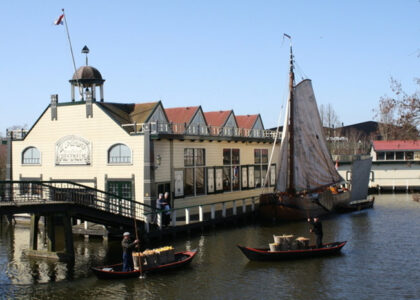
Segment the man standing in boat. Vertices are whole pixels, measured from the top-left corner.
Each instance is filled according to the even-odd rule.
[[[308,221],[312,226],[312,227],[310,230],[310,232],[314,233],[316,236],[316,246],[317,248],[321,248],[322,247],[322,243],[323,233],[322,224],[318,217],[316,217],[312,219],[310,218],[307,219]]]
[[[123,235],[123,239],[121,243],[122,244],[123,252],[123,270],[121,271],[126,272],[133,271],[134,267],[132,255],[133,249],[135,245],[139,244],[139,240],[136,240],[132,243],[130,243],[130,233],[126,231]]]

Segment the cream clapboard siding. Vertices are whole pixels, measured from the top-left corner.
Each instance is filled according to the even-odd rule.
[[[156,183],[163,182],[169,182],[170,180],[170,145],[171,141],[167,140],[155,140],[153,141],[154,145],[154,152],[155,162],[158,155],[160,155],[161,159],[161,165],[156,168],[155,171],[155,181]]]
[[[372,167],[374,181],[370,181],[369,187],[374,187],[379,186],[384,187],[401,187],[420,186],[420,164],[413,164],[403,163],[399,164],[375,163]]]
[[[383,188],[404,187],[411,187],[420,186],[420,165],[416,164],[409,164],[402,162],[397,164],[384,162],[385,163],[373,163],[371,169],[373,176],[373,178],[371,174],[369,182],[369,187],[374,188],[379,186]],[[348,173],[351,169],[351,164],[347,164],[339,166],[339,173],[345,180]]]
[[[143,167],[144,137],[140,135],[129,135],[100,108],[93,104],[93,118],[86,118],[86,106],[82,104],[57,106],[57,120],[52,121],[50,109],[46,111],[23,141],[13,141],[13,179],[26,178],[40,178],[41,174],[43,180],[55,179],[60,180],[91,180],[96,177],[98,190],[105,190],[105,173],[109,180],[116,179],[124,179],[131,180],[133,174],[135,178],[135,199],[143,202]],[[86,166],[82,165],[74,166],[55,166],[55,157],[56,142],[67,135],[73,135],[83,138],[91,143],[91,164]],[[125,165],[108,165],[107,160],[108,148],[117,143],[126,144],[132,151],[132,163]],[[36,147],[41,152],[41,165],[22,165],[22,151],[30,146]],[[93,186],[92,184],[82,182],[82,184]]]
[[[254,149],[268,149],[270,158],[272,148],[272,144],[256,143],[229,142],[225,141],[220,142],[216,141],[185,141],[173,140],[173,165],[174,169],[180,169],[184,168],[184,148],[204,148],[206,155],[206,167],[217,166],[223,166],[223,149],[229,148],[236,149],[240,149],[240,165],[250,165],[254,164]],[[244,198],[258,195],[262,192],[260,188],[249,190],[229,192],[181,198],[174,199],[175,207],[180,207],[207,203],[219,201],[225,201]],[[161,158],[161,165],[155,171],[155,183],[170,181],[170,140],[159,140],[154,142],[154,149],[155,159],[159,154]],[[279,145],[276,145],[272,163],[278,165],[277,158],[278,149]]]

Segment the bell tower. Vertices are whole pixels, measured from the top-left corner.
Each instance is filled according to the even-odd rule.
[[[96,90],[99,86],[100,94],[100,101],[103,102],[104,100],[104,95],[103,84],[105,81],[102,77],[101,73],[97,69],[93,67],[88,65],[88,53],[90,52],[88,47],[84,46],[81,52],[86,55],[86,65],[81,67],[77,69],[73,76],[69,81],[71,85],[71,96],[73,103],[75,100],[75,89],[79,92],[80,96],[80,101],[83,101],[87,100],[87,96],[91,97],[92,101],[96,101]]]

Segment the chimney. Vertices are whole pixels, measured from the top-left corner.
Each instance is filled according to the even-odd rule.
[[[58,94],[55,94],[51,95],[51,106],[50,104],[51,110],[51,120],[57,120],[57,110],[58,98]]]
[[[93,117],[93,113],[92,104],[93,100],[92,91],[88,89],[86,89],[86,118]]]

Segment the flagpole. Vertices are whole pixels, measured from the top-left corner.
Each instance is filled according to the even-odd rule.
[[[72,45],[68,28],[66,17],[64,10],[64,7],[62,10],[63,14],[64,22],[68,39],[71,53],[74,70],[76,78],[77,85],[79,88],[79,93],[82,97],[83,98],[82,92],[80,89],[79,79],[77,74],[76,71],[77,71],[75,62],[74,55],[72,47]]]

